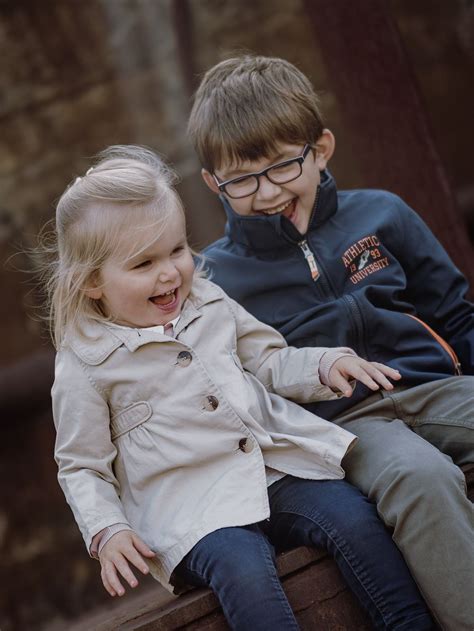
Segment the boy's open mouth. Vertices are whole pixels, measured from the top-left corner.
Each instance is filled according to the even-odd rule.
[[[272,209],[259,211],[263,214],[267,216],[271,216],[279,214],[283,215],[289,219],[292,220],[296,210],[296,204],[297,198],[294,198]]]
[[[160,306],[169,306],[176,302],[177,298],[177,288],[169,291],[162,294],[150,297],[149,300],[154,304]]]

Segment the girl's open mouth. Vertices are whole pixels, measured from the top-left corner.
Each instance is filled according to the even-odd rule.
[[[173,311],[177,307],[179,300],[178,294],[179,292],[179,287],[159,295],[148,298],[151,302],[162,310],[167,311]]]

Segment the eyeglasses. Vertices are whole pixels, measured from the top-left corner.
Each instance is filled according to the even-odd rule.
[[[222,182],[213,174],[214,179],[220,191],[224,193],[233,199],[239,199],[256,193],[260,185],[260,177],[264,176],[271,182],[278,185],[287,183],[296,179],[301,176],[303,163],[311,148],[310,144],[306,144],[301,155],[270,166],[258,172],[248,174]]]

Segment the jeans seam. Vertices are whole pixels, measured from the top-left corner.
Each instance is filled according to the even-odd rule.
[[[366,593],[380,614],[385,625],[389,626],[390,623],[386,621],[386,604],[377,602],[381,597],[375,599],[371,592],[370,587],[374,590],[374,586],[373,581],[369,581],[366,577],[362,576],[360,572],[354,568],[353,564],[349,561],[349,556],[333,536],[324,519],[317,521],[314,518],[304,514],[297,510],[290,510],[292,508],[279,511],[280,514],[286,513],[292,515],[297,515],[306,519],[309,519],[322,528],[325,533],[336,546],[346,561],[351,570]]]
[[[268,545],[264,539],[265,535],[262,534],[262,537],[259,538],[259,544],[263,551],[266,563],[267,571],[269,567],[269,562],[276,572],[271,572],[271,579],[278,591],[283,591],[283,586],[278,576],[273,559],[269,550]],[[293,613],[285,594],[285,598],[281,598],[281,594],[279,597],[281,602],[284,606],[289,621],[294,625],[295,618],[294,611]]]

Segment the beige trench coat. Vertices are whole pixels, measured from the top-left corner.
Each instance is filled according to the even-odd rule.
[[[55,383],[52,390],[54,419],[57,431],[55,456],[59,467],[59,481],[89,550],[93,536],[105,527],[118,522],[128,524],[157,554],[150,564],[151,573],[169,589],[170,574],[186,553],[205,535],[219,528],[256,523],[269,517],[265,466],[308,479],[333,479],[345,477],[340,462],[355,439],[353,435],[321,419],[280,395],[302,402],[335,398],[336,394],[319,382],[318,367],[324,348],[289,348],[280,334],[256,320],[212,282],[197,278],[177,325],[174,338],[146,330],[123,329],[99,323],[88,323],[85,336],[75,337],[57,354]]]

